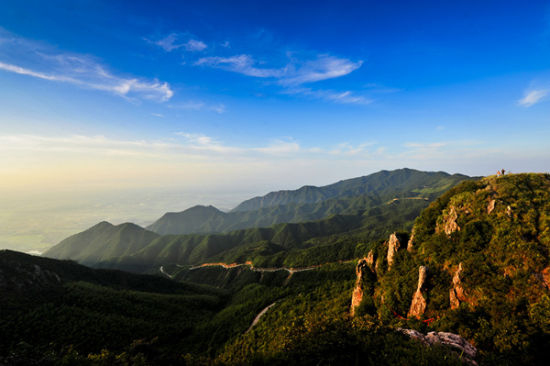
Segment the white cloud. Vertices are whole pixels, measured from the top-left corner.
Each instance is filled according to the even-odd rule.
[[[405,147],[417,149],[435,149],[443,147],[447,145],[447,143],[443,142],[423,143],[413,142],[409,142],[404,144]]]
[[[330,90],[314,90],[310,88],[289,88],[284,91],[285,94],[299,94],[317,99],[320,99],[342,104],[353,104],[366,105],[371,104],[373,100],[365,96],[357,95],[350,91],[338,92]]]
[[[356,146],[346,142],[339,144],[333,149],[328,152],[332,155],[339,155],[352,156],[357,155],[363,153],[368,153],[367,148],[374,145],[373,141],[360,144]]]
[[[191,52],[198,51],[202,51],[207,48],[207,45],[203,42],[199,40],[192,39],[190,40],[184,44],[184,48],[188,51],[193,51]]]
[[[172,109],[183,110],[193,110],[197,111],[202,110],[208,110],[213,111],[219,114],[223,114],[226,110],[226,106],[223,104],[208,104],[202,101],[186,101],[186,102],[171,104],[167,106]]]
[[[297,85],[341,77],[347,75],[361,67],[362,61],[353,62],[347,59],[339,58],[333,56],[321,55],[313,60],[307,61],[302,65],[298,67],[295,71],[288,72],[280,81],[282,85]]]
[[[171,52],[178,49],[183,48],[187,51],[192,52],[202,51],[206,49],[207,45],[203,41],[191,38],[181,33],[174,33],[169,34],[165,37],[156,41],[152,41],[146,38],[144,39],[148,42],[154,44],[163,49],[167,52]],[[190,38],[185,41],[179,41],[183,38]]]
[[[297,153],[301,151],[300,145],[297,142],[291,141],[276,140],[269,145],[265,147],[258,148],[254,148],[253,150],[264,154],[275,155],[281,155]]]
[[[315,82],[344,76],[358,69],[362,65],[362,61],[353,62],[347,59],[324,55],[318,55],[316,59],[303,61],[292,60],[283,67],[277,68],[268,68],[258,67],[258,62],[251,55],[242,54],[229,57],[225,57],[213,56],[200,58],[194,65],[206,66],[221,69],[255,77],[277,79],[279,84],[286,86],[297,86],[302,84]]]
[[[531,90],[526,92],[523,98],[521,98],[518,102],[519,105],[525,107],[530,107],[535,104],[539,102],[548,94],[548,90],[542,89],[539,89],[535,90]]]
[[[210,109],[219,114],[221,114],[225,113],[226,109],[226,106],[223,104],[217,104],[219,105],[214,105],[210,107]]]
[[[187,101],[185,102],[173,104],[168,105],[169,108],[183,110],[200,110],[204,108],[206,104],[207,103],[205,103],[201,101]]]
[[[344,76],[358,69],[362,65],[362,61],[353,62],[347,59],[324,55],[319,55],[314,59],[303,62],[293,59],[283,67],[277,68],[259,67],[259,63],[250,55],[243,54],[227,57],[213,56],[200,58],[194,65],[220,69],[254,77],[275,79],[277,83],[285,88],[284,94],[300,94],[337,103],[348,104],[360,104],[364,105],[372,103],[372,99],[363,96],[357,95],[350,91],[314,90],[300,86],[301,85]]]
[[[145,99],[163,102],[169,100],[174,94],[169,84],[155,79],[150,80],[142,78],[121,76],[108,71],[107,68],[90,56],[85,55],[62,53],[48,46],[40,44],[12,35],[8,39],[2,32],[2,41],[0,45],[0,58],[12,58],[11,62],[0,61],[0,70],[50,81],[67,83],[90,89],[106,91],[130,99]]]
[[[170,52],[183,46],[182,44],[176,44],[176,39],[177,41],[178,36],[176,33],[172,33],[159,40],[152,42],[153,43],[168,52]]]
[[[206,66],[222,69],[250,76],[264,78],[281,78],[284,74],[284,69],[261,68],[255,67],[256,61],[251,56],[242,54],[237,56],[225,57],[214,56],[201,58],[195,62],[195,65]]]

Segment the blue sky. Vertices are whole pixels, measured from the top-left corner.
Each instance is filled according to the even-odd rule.
[[[550,5],[549,1],[361,1],[156,1],[29,1],[3,2],[0,6],[0,153],[5,157],[0,164],[0,189],[25,194],[56,189],[106,190],[125,187],[192,190],[265,192],[271,189],[296,188],[304,184],[323,184],[380,170],[405,167],[480,175],[492,174],[502,167],[515,171],[549,171],[550,153]]]

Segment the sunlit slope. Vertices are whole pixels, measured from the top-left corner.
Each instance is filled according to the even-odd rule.
[[[429,196],[445,190],[468,177],[460,174],[451,175],[444,172],[426,172],[405,168],[391,171],[382,171],[366,176],[344,180],[324,187],[305,186],[297,190],[273,192],[261,197],[256,197],[245,201],[235,208],[233,212],[256,210],[262,208],[290,204],[300,204],[317,203],[332,198],[354,197],[365,195],[372,195],[383,198],[402,197],[407,194],[414,196]]]
[[[408,199],[422,199],[431,200],[459,182],[470,177],[458,174],[452,175],[442,172],[423,172],[410,169],[401,169],[393,171],[383,171],[363,177],[346,180],[330,185],[322,187],[306,186],[294,191],[279,191],[270,193],[265,196],[253,198],[242,203],[229,213],[225,213],[211,206],[196,206],[178,213],[167,213],[147,228],[160,234],[179,234],[223,232],[254,227],[265,227],[281,223],[294,223],[321,219],[336,214],[354,214],[360,211],[375,207],[395,198]]]

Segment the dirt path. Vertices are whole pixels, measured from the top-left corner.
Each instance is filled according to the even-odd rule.
[[[274,302],[262,310],[254,319],[250,326],[247,330],[246,332],[249,332],[259,321],[262,316],[272,307],[277,303],[275,302]]]
[[[161,267],[159,268],[160,272],[168,277],[168,278],[173,279],[174,277],[175,276],[171,275],[165,271],[163,266],[159,266]]]

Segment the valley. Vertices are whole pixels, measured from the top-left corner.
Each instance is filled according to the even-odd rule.
[[[8,311],[2,319],[1,336],[14,340],[3,349],[25,360],[50,357],[91,363],[117,358],[133,364],[141,357],[150,364],[242,364],[254,359],[257,364],[313,364],[332,357],[339,364],[367,355],[383,365],[408,360],[416,364],[510,364],[533,364],[545,359],[537,346],[550,340],[546,321],[550,315],[548,271],[549,265],[550,176],[543,174],[526,174],[460,179],[450,187],[439,183],[442,176],[448,183],[449,176],[409,170],[382,172],[383,177],[373,176],[397,200],[362,192],[361,204],[350,211],[347,204],[318,221],[276,224],[268,228],[255,227],[220,233],[160,234],[129,223],[116,226],[103,222],[65,240],[45,254],[59,259],[33,257],[8,251],[1,252],[0,284],[7,295],[1,304]],[[319,197],[297,191],[255,199],[238,209],[272,205],[276,197],[287,206]],[[25,329],[45,329],[52,326],[69,329],[70,338],[59,336],[52,339],[49,331],[28,333]],[[426,201],[423,195],[411,198],[411,192],[425,191],[429,185],[443,188]],[[107,326],[92,332],[75,330],[89,328],[100,319]],[[20,348],[21,343],[36,345],[32,351]],[[93,268],[76,264],[74,259]],[[360,184],[368,184],[368,176]]]

